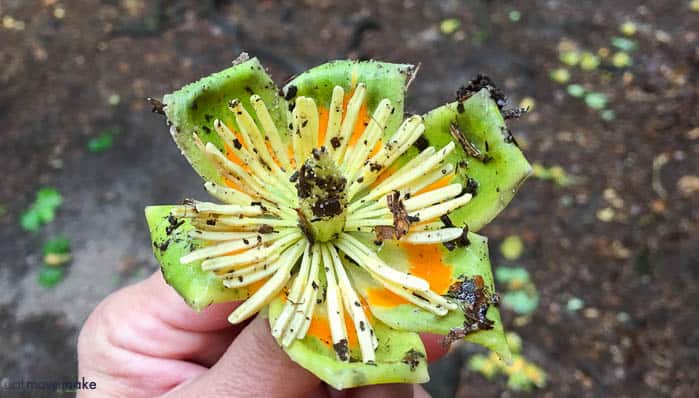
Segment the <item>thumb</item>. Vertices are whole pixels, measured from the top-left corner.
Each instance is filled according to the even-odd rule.
[[[180,386],[165,396],[169,398],[190,397],[297,397],[306,396],[321,383],[318,378],[292,361],[272,337],[267,319],[258,316],[240,333],[233,343],[213,367],[196,378]]]

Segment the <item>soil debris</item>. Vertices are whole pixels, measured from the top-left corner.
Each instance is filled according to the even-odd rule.
[[[478,74],[475,79],[471,80],[467,85],[460,87],[457,91],[456,96],[458,102],[463,102],[481,90],[486,88],[489,92],[491,97],[495,102],[500,110],[507,104],[508,100],[504,94],[495,84],[491,78],[483,74]]]
[[[419,365],[421,359],[425,358],[424,354],[413,349],[408,350],[401,361],[402,362],[409,366],[411,371],[415,371]]]
[[[486,317],[487,312],[490,305],[496,305],[500,302],[498,295],[488,291],[481,276],[477,275],[470,278],[467,277],[454,283],[450,286],[446,296],[455,301],[463,312],[465,316],[463,327],[452,329],[443,341],[443,345],[448,345],[455,341],[464,337],[470,333],[480,330],[485,330],[492,329],[494,325],[493,321]]]
[[[479,160],[484,163],[486,163],[492,159],[488,154],[484,153],[473,144],[459,128],[457,125],[452,123],[450,126],[450,132],[452,136],[459,144],[462,148],[466,154]],[[488,146],[487,141],[485,142],[486,152],[487,152]]]

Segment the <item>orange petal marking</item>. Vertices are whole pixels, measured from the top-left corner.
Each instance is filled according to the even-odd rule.
[[[446,186],[450,183],[453,176],[454,175],[450,174],[443,177],[431,184],[425,187],[419,191],[414,194],[413,196],[423,193],[431,191]]]
[[[321,341],[328,346],[332,346],[332,340],[329,322],[326,316],[314,315],[312,319],[307,332],[307,336],[312,336],[317,338]]]
[[[277,157],[269,141],[267,140],[265,141],[265,145],[266,147],[268,152],[272,158],[272,159],[277,166],[281,168],[282,166],[280,161]]]
[[[372,150],[368,156],[370,158],[371,158],[378,153],[382,146],[382,139],[379,139]]]
[[[231,161],[239,166],[240,166],[248,171],[247,166],[235,153],[227,144],[224,144],[226,157]]]
[[[307,334],[307,336],[312,336],[317,338],[330,348],[332,345],[332,338],[328,318],[323,315],[314,315],[311,321]],[[345,327],[347,331],[348,345],[351,348],[355,348],[359,347],[358,338],[354,325],[349,313],[346,310],[344,313]],[[368,315],[367,317],[371,324],[373,318]],[[365,314],[370,314],[370,312],[366,309],[364,309]]]
[[[329,115],[329,110],[321,106],[318,106],[319,123],[318,138],[318,146],[323,146],[327,130]]]
[[[246,148],[246,144],[239,132],[230,124],[226,124],[226,125],[228,128],[233,134],[235,139],[237,139],[241,144],[244,148]]]
[[[288,157],[292,168],[295,168],[296,166],[296,162],[295,162],[293,146],[292,144],[289,144],[287,148]]]
[[[358,347],[358,338],[357,333],[352,320],[349,313],[346,310],[344,313],[345,326],[347,331],[348,339],[348,344],[349,348],[354,348]]]
[[[363,310],[366,315],[367,319],[372,326],[373,326],[375,321],[372,313],[368,303],[367,302],[361,295],[359,298]]]
[[[372,305],[382,307],[395,307],[404,304],[409,304],[409,302],[403,298],[393,293],[382,287],[378,288],[372,288],[368,289],[367,294],[368,302]]]
[[[407,252],[410,265],[409,273],[418,277],[425,279],[429,282],[431,290],[442,295],[446,293],[453,282],[452,273],[452,269],[442,262],[442,250],[439,244],[427,245],[417,245],[400,243],[400,247]],[[368,300],[371,305],[382,307],[395,307],[404,304],[410,304],[407,300],[381,287],[368,289]]]
[[[265,278],[265,279],[260,280],[249,285],[248,286],[249,291],[250,295],[254,294],[256,292],[267,282],[269,278]]]
[[[227,178],[223,178],[224,184],[228,187],[236,190],[241,191],[241,189],[239,185],[235,182]]]
[[[376,179],[371,185],[372,188],[374,188],[380,184],[389,177],[395,173],[398,169],[395,165],[391,165],[380,173]]]
[[[357,142],[361,136],[364,130],[368,124],[370,117],[367,110],[366,102],[364,102],[360,108],[359,113],[352,134],[348,143],[349,147],[353,147]],[[343,104],[344,113],[346,114],[348,102],[353,94],[354,90],[347,95],[346,95],[344,99]]]
[[[446,294],[449,288],[453,284],[452,273],[452,269],[442,261],[442,244],[418,245],[403,243],[399,243],[400,247],[404,249],[407,253],[409,262],[411,266],[408,272],[429,282],[431,290],[441,295]]]

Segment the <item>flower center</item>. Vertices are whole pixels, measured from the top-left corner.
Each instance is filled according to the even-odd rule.
[[[312,151],[312,158],[308,159],[292,177],[292,181],[295,181],[300,204],[298,211],[300,227],[310,241],[326,242],[337,238],[345,225],[347,204],[346,193],[347,180],[342,175],[337,165],[328,154],[324,146]]]

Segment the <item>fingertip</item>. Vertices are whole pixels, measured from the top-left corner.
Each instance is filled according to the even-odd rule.
[[[438,360],[442,358],[449,350],[449,346],[444,344],[444,336],[439,335],[430,333],[419,333],[424,345],[427,355],[427,359],[430,363]]]
[[[323,383],[320,383],[308,396],[308,398],[335,398],[335,396],[331,395],[327,385]]]
[[[209,332],[229,328],[233,325],[228,322],[227,317],[240,303],[232,302],[210,305],[199,312],[188,306],[184,300],[165,280],[159,269],[147,279],[135,285],[140,294],[139,306],[146,309],[156,317],[166,323],[178,329],[196,332]]]
[[[431,398],[431,396],[421,385],[417,384],[416,384],[412,387],[414,387],[413,396],[415,398]]]
[[[245,327],[218,362],[204,375],[173,395],[178,397],[203,396],[214,398],[233,396],[294,397],[306,397],[318,387],[320,380],[291,360],[271,335],[268,320],[258,316]]]
[[[414,388],[412,384],[381,384],[379,385],[372,385],[349,390],[347,396],[353,398],[410,398],[414,396]]]

